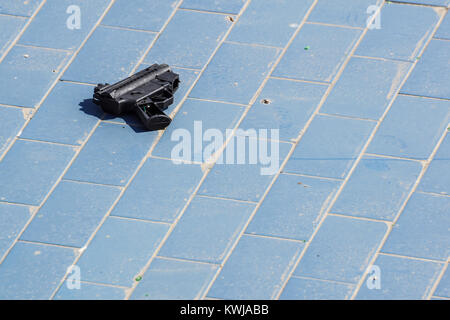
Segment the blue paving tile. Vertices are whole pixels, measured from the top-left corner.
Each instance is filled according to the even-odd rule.
[[[435,38],[444,39],[450,40],[450,15],[447,13],[446,17],[445,17],[434,36]]]
[[[450,298],[450,267],[449,269],[447,265],[447,270],[446,270],[437,287],[435,292],[434,293],[435,296],[446,297]]]
[[[402,88],[401,92],[411,94],[432,97],[450,99],[450,86],[446,85],[450,82],[450,64],[446,62],[450,61],[450,41],[444,40],[432,40],[428,46],[424,54],[419,61],[415,68]]]
[[[215,1],[207,0],[184,0],[181,6],[181,8],[204,10],[216,12],[229,13],[233,13],[237,14],[241,9],[246,1],[247,0],[213,0]]]
[[[227,200],[196,197],[191,203],[177,225],[160,251],[160,255],[163,256],[215,263],[221,263],[231,248],[247,222],[255,206],[254,204],[233,201]]]
[[[18,299],[33,300],[40,300],[49,299],[52,294],[65,274],[67,269],[73,262],[75,258],[75,250],[66,248],[24,243],[17,243],[9,254],[0,266],[0,300]]]
[[[221,15],[208,13],[189,11],[178,11],[170,22],[165,30],[153,46],[145,60],[147,63],[165,63],[171,65],[201,69],[205,64],[225,34],[231,23]]]
[[[34,205],[39,205],[46,195],[65,169],[75,152],[73,148],[64,146],[38,142],[24,141],[16,141],[5,157],[0,163],[0,181],[8,182],[0,184],[0,201],[4,201]]]
[[[120,192],[118,188],[65,181],[61,181],[52,194],[37,214],[20,239],[31,241],[77,247],[83,247],[86,242],[97,227],[110,208]]]
[[[275,79],[269,79],[269,80],[256,101],[239,127],[244,130],[253,129],[279,129],[279,136],[281,140],[288,141],[296,138],[320,102],[327,89],[325,85]],[[268,100],[270,104],[265,104],[263,100]]]
[[[5,150],[19,132],[26,120],[29,111],[28,109],[1,107],[0,105],[0,119],[2,119],[2,124],[0,128],[0,157]]]
[[[380,29],[374,28],[368,31],[356,50],[356,54],[366,56],[408,60],[414,60],[420,53],[427,41],[432,35],[434,29],[440,18],[440,13],[436,10],[432,8],[422,6],[406,5],[390,3],[383,6],[380,13]],[[406,23],[406,21],[416,21],[416,23]]]
[[[255,145],[260,152],[266,147],[268,151],[268,164],[262,163],[262,158],[257,159],[257,163],[254,164],[250,162],[250,158],[246,159],[245,164],[238,164],[236,155],[241,156],[241,151],[237,152],[237,146],[240,144],[236,138],[233,143],[226,146],[223,156],[223,163],[216,163],[199,190],[199,194],[229,198],[240,200],[257,201],[261,198],[292,147],[290,143],[280,143],[276,141],[249,139],[242,137],[241,141],[247,141],[245,153],[247,157],[252,153],[251,145]],[[231,154],[235,154],[234,163],[227,162],[227,157]]]
[[[91,37],[86,43],[73,62],[64,74],[62,79],[96,84],[105,82],[112,83],[119,81],[128,76],[131,71],[142,57],[155,36],[155,34],[147,32],[125,30],[105,27],[98,27]]]
[[[306,80],[314,80],[318,81],[331,82],[361,33],[360,30],[326,26],[320,25],[306,24],[302,28],[284,55],[274,72],[275,76]]]
[[[157,132],[144,131],[144,129],[139,127],[132,127],[125,125],[106,123],[102,123],[96,130],[68,171],[65,178],[74,180],[116,185],[125,185],[132,175],[143,158],[147,153],[157,135]]]
[[[246,43],[255,43],[273,46],[284,47],[296,29],[296,26],[301,23],[314,0],[296,1],[277,0],[273,1],[252,1],[239,19],[227,40]]]
[[[76,50],[92,29],[106,8],[110,0],[96,0],[92,1],[72,0],[47,0],[42,8],[25,31],[18,43],[29,45],[61,49]],[[70,6],[77,6],[80,11],[80,25],[77,29],[69,17],[75,12],[66,13]]]
[[[164,112],[169,115],[179,104],[186,95],[187,91],[191,88],[192,85],[199,75],[200,71],[178,68],[174,67],[176,68],[172,68],[172,71],[179,74],[181,85],[179,89],[175,92],[174,97],[174,103]],[[103,116],[103,120],[111,120],[114,122],[120,123],[137,124],[141,125],[141,121],[136,114],[133,113],[116,116],[112,114],[105,113]],[[145,68],[151,66],[147,64],[142,64],[138,70],[139,71]],[[98,105],[96,108],[98,109]],[[173,126],[173,124],[170,125]]]
[[[164,224],[121,219],[110,217],[104,223],[78,262],[83,280],[93,282],[126,286],[130,287],[134,281],[134,277],[139,273],[151,257],[159,245],[165,234],[168,230],[169,226]]]
[[[330,212],[348,215],[365,217],[384,220],[394,220],[420,173],[422,168],[421,164],[417,162],[402,160],[365,156],[358,165],[340,195]]]
[[[447,134],[428,168],[419,185],[418,190],[430,192],[450,195],[450,187],[449,183],[450,179],[450,134]]]
[[[98,284],[87,283],[81,282],[80,289],[69,289],[65,282],[58,291],[54,298],[56,300],[117,300],[121,300],[125,298],[126,293],[124,289],[116,287],[112,287]]]
[[[201,98],[245,104],[248,104],[272,66],[281,50],[273,48],[251,46],[238,44],[224,43],[217,52],[214,58],[208,66],[191,93],[191,97]]]
[[[313,121],[300,141],[286,165],[284,171],[287,172],[297,173],[334,178],[344,178],[350,169],[368,138],[374,126],[374,123],[362,120],[340,118],[325,116],[317,116]]]
[[[214,102],[194,100],[187,99],[176,115],[173,121],[164,134],[153,151],[152,155],[173,159],[183,159],[189,161],[197,161],[202,162],[208,160],[204,158],[205,147],[211,144],[205,140],[202,143],[202,138],[205,139],[205,133],[211,129],[219,130],[225,139],[227,129],[233,129],[242,115],[244,108],[240,106]],[[178,151],[180,144],[185,142],[186,153]]]
[[[9,16],[0,16],[0,27],[2,31],[0,34],[0,57],[1,57],[17,36],[25,24],[27,19],[21,17]],[[0,9],[1,11],[1,6]]]
[[[137,29],[153,31],[158,32],[162,27],[172,12],[178,1],[179,0],[135,0],[131,6],[129,0],[116,0],[115,2],[101,23],[106,25]]]
[[[39,6],[42,2],[44,0],[38,0],[18,1],[2,0],[0,3],[0,13],[18,15],[27,16],[31,16]]]
[[[173,222],[178,216],[200,181],[203,175],[200,165],[182,164],[175,164],[169,160],[154,159],[150,158],[145,163],[111,213],[113,215],[134,218],[167,222]],[[161,196],[161,190],[167,191],[167,196]]]
[[[132,294],[131,299],[172,299],[176,299],[191,300],[200,298],[204,293],[216,272],[218,268],[218,266],[186,261],[169,260],[158,258],[151,263],[150,267],[144,275],[142,280]]]
[[[68,56],[68,52],[50,50],[42,48],[38,48],[15,46],[8,54],[0,65],[0,73],[3,77],[0,77],[0,103],[14,105],[32,107],[36,106],[48,90],[67,60]]]
[[[32,209],[29,207],[10,204],[4,203],[0,203],[0,260],[14,242],[30,218],[32,214]]]
[[[328,216],[323,223],[307,250],[294,273],[294,276],[302,276],[328,280],[341,281],[351,283],[356,283],[367,267],[368,261],[376,251],[382,240],[387,230],[387,224],[380,222],[375,222],[335,216]]]
[[[339,186],[339,182],[327,180],[291,175],[281,174],[273,186],[255,215],[246,231],[248,233],[303,240],[309,239],[332,198],[336,190]]]
[[[237,246],[223,268],[208,294],[209,297],[225,299],[274,299],[279,292],[287,276],[292,269],[304,245],[302,244],[290,241],[244,235],[240,240]]]
[[[35,114],[22,133],[21,137],[25,138],[76,145],[81,145],[99,120],[99,118],[103,113],[99,107],[92,102],[93,87],[89,86],[63,82],[59,82]]]
[[[367,20],[374,12],[367,13],[369,7],[379,5],[384,1],[380,0],[360,0],[356,1],[340,0],[319,0],[314,9],[310,15],[308,21],[331,24],[365,28],[367,23]]]
[[[350,298],[353,288],[353,286],[346,284],[324,281],[292,277],[288,282],[279,299],[286,300],[342,300]]]
[[[419,97],[403,96],[398,96],[388,113],[385,119],[381,124],[367,150],[370,153],[418,159],[427,159],[443,134],[447,127],[450,117],[450,102],[446,101]]]
[[[361,288],[355,299],[368,299],[373,300],[378,299],[385,300],[396,299],[394,300],[403,299],[413,300],[420,299],[426,299],[442,268],[442,264],[432,262],[409,259],[384,255],[380,255],[377,259],[374,264],[380,268],[380,289],[373,288],[371,289],[366,285],[367,281],[371,281],[371,279],[365,279]]]
[[[399,219],[395,225],[384,246],[381,252],[398,254],[408,256],[433,259],[438,260],[446,260],[450,253],[450,248],[448,245],[450,242],[450,235],[448,231],[450,227],[450,198],[442,196],[436,196],[427,194],[415,193],[409,201]]]
[[[321,109],[321,112],[377,120],[381,117],[388,105],[393,99],[411,65],[410,63],[403,62],[357,58],[352,58]]]

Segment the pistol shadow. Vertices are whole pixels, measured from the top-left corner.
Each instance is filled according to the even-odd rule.
[[[79,103],[80,109],[82,111],[88,115],[95,117],[101,120],[114,120],[119,124],[126,124],[132,128],[136,133],[145,132],[149,132],[145,128],[140,122],[140,119],[133,113],[117,116],[112,114],[104,113],[100,106],[96,105],[93,101],[93,99],[85,99]],[[121,118],[124,121],[120,121]]]

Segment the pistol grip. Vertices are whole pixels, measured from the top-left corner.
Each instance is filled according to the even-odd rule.
[[[147,129],[152,131],[155,130],[161,130],[166,128],[171,122],[171,118],[159,109],[155,104],[151,103],[152,104],[138,105],[136,106],[135,111],[142,122]]]

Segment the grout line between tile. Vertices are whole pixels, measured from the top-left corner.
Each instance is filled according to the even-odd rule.
[[[345,218],[360,220],[367,221],[382,223],[384,223],[391,226],[392,222],[388,220],[370,218],[361,216],[345,215],[347,214],[329,212],[328,213],[329,216],[333,216]]]
[[[310,280],[325,282],[350,286],[354,287],[356,285],[353,283],[346,282],[340,281],[332,280],[316,278],[312,277],[303,276],[299,276],[293,275],[291,278],[303,279]]]
[[[446,261],[433,259],[417,257],[410,256],[392,253],[382,252],[380,250],[379,255],[381,255],[395,257],[405,259],[422,261],[427,262],[431,262],[441,264],[446,264]]]

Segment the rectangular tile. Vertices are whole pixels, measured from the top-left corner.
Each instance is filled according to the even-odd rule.
[[[429,166],[418,187],[418,190],[423,191],[437,193],[446,195],[450,195],[450,187],[449,183],[450,179],[450,134],[448,129],[447,134],[439,148],[437,152]]]
[[[313,0],[297,1],[273,0],[275,1],[252,1],[237,22],[236,25],[227,40],[245,43],[254,43],[272,46],[284,47],[288,42],[290,38],[298,26],[303,20],[306,14],[313,3]]]
[[[374,276],[370,275],[365,279],[356,297],[359,300],[413,300],[426,299],[432,288],[442,268],[442,264],[426,261],[409,259],[383,255],[379,255],[374,265],[378,267],[380,271],[380,289],[374,288],[370,289],[366,284],[372,280]]]
[[[117,287],[107,286],[99,284],[87,283],[81,282],[80,289],[69,289],[66,281],[60,288],[56,294],[53,300],[121,300],[125,298],[126,294],[125,290],[121,288]]]
[[[303,247],[303,244],[291,241],[269,238],[243,235],[237,246],[228,260],[208,293],[208,297],[224,299],[262,299],[266,300],[275,298],[281,289],[288,275],[292,269]]]
[[[326,281],[320,280],[291,277],[283,291],[280,297],[281,300],[345,300],[350,298],[353,290],[353,286],[348,284]]]
[[[335,178],[344,178],[361,151],[375,125],[373,122],[361,120],[332,117],[319,115],[315,117],[310,126],[304,134],[285,167],[283,171],[288,172]]]
[[[74,0],[47,0],[44,5],[35,17],[22,36],[19,41],[20,44],[70,50],[74,50],[78,48],[97,22],[110,2],[110,0],[96,0],[92,1]]]
[[[247,0],[217,0],[213,1],[207,0],[184,0],[181,6],[181,8],[193,9],[210,11],[226,13],[232,13],[237,14],[241,9]]]
[[[429,259],[442,260],[447,260],[450,253],[450,235],[448,231],[450,227],[450,198],[443,196],[437,196],[426,194],[414,193],[406,206],[399,219],[394,226],[392,231],[382,249],[382,252]]]
[[[417,162],[378,157],[365,156],[359,163],[331,210],[331,212],[354,216],[385,220],[394,220],[416,181],[422,169],[422,165]]]
[[[63,80],[68,80],[91,83],[95,84],[100,83],[114,83],[127,77],[132,70],[142,57],[156,35],[153,33],[112,28],[100,26],[95,31],[83,47],[75,59],[71,64],[62,77]]]
[[[288,49],[274,72],[275,76],[305,80],[311,80],[327,82],[331,82],[342,64],[350,52],[362,32],[356,29],[350,29],[339,27],[334,27],[321,25],[305,24]]]
[[[32,217],[33,210],[31,207],[15,205],[6,203],[0,203],[0,260],[2,260],[3,256],[12,245],[28,221]]]
[[[0,15],[0,27],[2,31],[0,34],[0,57],[5,53],[8,47],[9,47],[19,34],[24,26],[27,20],[26,18],[13,16]],[[1,9],[1,3],[0,5],[0,11]]]
[[[449,269],[447,265],[447,268],[437,287],[435,292],[434,293],[435,296],[443,297],[447,297],[450,298],[450,267]]]
[[[172,260],[161,258],[156,258],[151,264],[133,293],[130,299],[149,300],[163,300],[167,299],[174,300],[192,300],[201,298],[216,273],[219,266],[188,261]]]
[[[227,200],[195,197],[187,209],[163,246],[159,254],[163,256],[215,263],[221,263],[231,249],[237,238],[247,222],[255,206],[254,204]]]
[[[312,234],[338,188],[340,183],[336,181],[281,174],[278,178],[259,208],[247,229],[246,233],[263,235],[302,240],[308,240]]]
[[[269,79],[256,101],[247,114],[239,127],[244,130],[253,129],[278,129],[280,139],[286,141],[297,138],[300,132],[312,114],[318,106],[327,89],[326,85],[308,83],[275,79]]]
[[[384,0],[360,0],[356,1],[340,0],[319,0],[307,21],[330,24],[345,26],[364,28],[366,27],[368,18],[374,13],[370,10],[382,4]]]
[[[445,39],[450,40],[450,16],[447,12],[447,14],[441,23],[441,24],[435,34],[434,37],[440,39]]]
[[[91,235],[96,229],[120,193],[120,189],[118,188],[66,181],[62,180],[36,215],[21,237],[21,239],[30,241],[77,247],[83,247]]]
[[[247,45],[224,43],[217,52],[189,96],[193,97],[245,104],[248,104],[273,65],[280,51],[274,48],[260,47]]]
[[[179,0],[134,0],[132,6],[128,0],[116,0],[115,2],[102,21],[102,24],[112,26],[153,31],[158,32],[162,27],[173,11]]]
[[[356,50],[357,55],[414,61],[421,52],[430,37],[443,12],[444,11],[429,7],[399,4],[387,2],[381,9],[379,19],[379,27],[370,28]],[[408,21],[415,21],[415,23],[408,23]]]
[[[9,145],[20,131],[28,117],[30,113],[31,109],[23,108],[14,108],[4,107],[0,106],[0,119],[2,119],[2,124],[0,128],[0,157]]]
[[[49,299],[53,292],[57,287],[65,274],[68,267],[73,263],[76,253],[74,249],[26,243],[17,243],[7,257],[0,266],[0,300],[44,300]]]
[[[188,99],[184,103],[181,109],[176,114],[172,123],[166,130],[153,151],[152,155],[173,159],[192,161],[204,162],[209,158],[206,147],[210,145],[213,139],[211,136],[208,141],[208,135],[215,133],[220,133],[223,138],[213,142],[220,146],[225,142],[227,128],[233,130],[245,109],[240,106],[215,102],[195,100]]]
[[[367,152],[371,153],[417,159],[427,159],[442,136],[448,125],[450,117],[450,102],[448,101],[408,96],[398,96],[384,120],[378,129],[373,139],[368,147]]]
[[[324,221],[293,274],[295,276],[302,276],[328,280],[340,281],[350,283],[357,283],[365,270],[371,257],[375,254],[387,230],[387,224],[380,222],[375,222],[335,216],[328,216]]]
[[[100,124],[66,174],[65,178],[74,180],[116,185],[125,185],[137,168],[137,167],[148,151],[157,135],[157,132],[150,132],[140,127],[133,127],[126,125],[104,123]]]
[[[181,10],[176,13],[164,31],[153,46],[144,61],[150,64],[157,63],[165,63],[171,66],[178,66],[201,69],[205,65],[212,53],[224,36],[231,23],[225,16],[216,14]]]
[[[33,116],[21,135],[21,137],[26,138],[67,144],[80,145],[85,141],[91,131],[97,123],[103,112],[100,107],[96,105],[92,102],[92,98],[94,87],[85,85],[63,82],[58,82],[37,112]]]
[[[188,164],[176,164],[169,160],[165,160],[149,158],[145,163],[131,183],[115,207],[111,214],[116,216],[120,216],[134,218],[167,222],[173,222],[178,216],[199,183],[203,175],[200,165]],[[166,195],[160,194],[163,189]]]
[[[349,62],[321,109],[323,113],[357,117],[361,118],[378,120],[382,116],[389,104],[394,98],[412,64],[405,62],[358,58],[352,58]]]
[[[18,140],[12,147],[5,157],[0,163],[0,181],[7,181],[7,183],[0,184],[0,201],[4,201],[34,205],[39,205],[63,172],[75,153],[74,148],[66,146],[36,142]]]
[[[240,200],[259,201],[283,163],[292,147],[291,143],[281,143],[275,140],[271,141],[260,139],[249,138],[242,136],[233,139],[227,146],[222,155],[223,161],[216,163],[204,181],[199,190],[199,194],[212,196],[216,196]],[[239,159],[244,156],[246,157],[243,164],[238,163]],[[267,150],[267,158],[265,159],[260,155]],[[256,158],[254,163],[250,158]],[[244,148],[241,148],[242,142],[244,143]],[[230,163],[228,159],[232,159]]]
[[[126,286],[130,287],[143,268],[154,253],[168,230],[169,226],[164,224],[130,220],[109,217],[102,226],[78,262],[84,281]]]
[[[15,46],[11,50],[0,65],[0,73],[2,76],[0,79],[0,103],[19,106],[31,107],[35,107],[44,96],[56,79],[58,74],[65,64],[69,55],[69,52],[51,50],[43,48],[35,48],[31,47]]]
[[[5,0],[7,1],[2,1],[0,4],[0,13],[7,14],[26,16],[31,16],[43,1],[44,0],[39,0],[17,1],[11,1]]]
[[[450,99],[450,86],[446,85],[450,82],[450,66],[448,62],[450,59],[450,41],[433,39],[429,44],[425,52],[417,64],[415,68],[404,85],[401,91],[403,93],[431,97]]]

